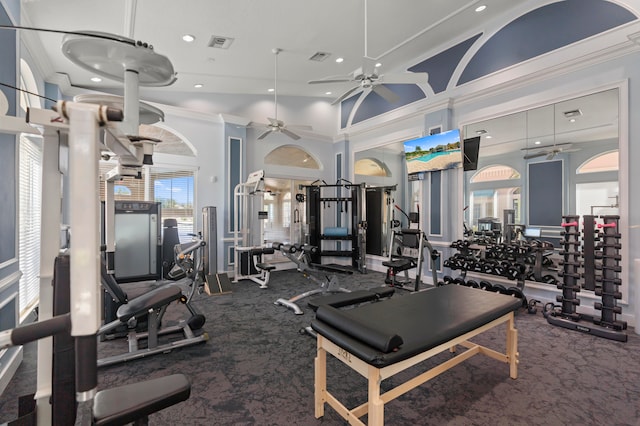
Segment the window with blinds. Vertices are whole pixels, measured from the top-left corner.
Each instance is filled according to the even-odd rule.
[[[34,137],[22,135],[20,139],[19,154],[19,267],[22,273],[19,285],[19,308],[21,321],[35,306],[39,299],[40,245],[42,185],[42,154],[41,139]]]
[[[140,179],[128,177],[115,183],[114,187],[116,200],[152,200],[161,203],[161,222],[168,218],[176,219],[178,226],[178,231],[181,243],[188,242],[191,238],[189,234],[194,233],[194,172],[189,170],[169,170],[152,167],[144,167]],[[100,167],[101,180],[100,191],[101,201],[105,199],[105,186],[102,178],[106,172],[115,167],[115,163],[101,162]]]

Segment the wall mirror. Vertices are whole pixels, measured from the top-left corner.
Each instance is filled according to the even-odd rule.
[[[480,136],[480,144],[477,170],[464,172],[465,224],[477,242],[486,244],[537,239],[552,243],[545,255],[548,270],[543,275],[554,274],[553,251],[557,254],[560,238],[562,215],[619,215],[619,89],[614,88],[540,107],[466,125],[463,129],[465,139]]]
[[[392,219],[402,220],[400,212],[395,209],[394,205],[404,206],[404,196],[407,179],[405,163],[403,141],[372,148],[354,153],[354,183],[365,183],[367,187],[365,205],[367,216],[367,255],[388,256],[388,236],[390,232]]]

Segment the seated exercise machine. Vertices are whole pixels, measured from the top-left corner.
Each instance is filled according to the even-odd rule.
[[[317,332],[317,355],[315,359],[315,418],[323,417],[325,404],[330,404],[350,425],[365,425],[359,418],[367,414],[369,425],[383,426],[385,404],[477,354],[484,354],[496,360],[509,364],[510,377],[516,380],[518,363],[517,340],[517,331],[514,324],[514,310],[520,306],[519,299],[461,286],[443,286],[345,310],[325,305],[319,307],[310,327]],[[368,401],[352,409],[348,408],[329,391],[327,380],[327,352],[368,379]],[[467,349],[463,352],[391,389],[381,394],[381,381],[445,351],[455,353],[457,345]],[[501,324],[506,324],[506,353],[502,353],[468,340]],[[387,318],[395,318],[390,323]]]
[[[388,260],[382,262],[383,266],[387,267],[385,282],[391,286],[416,291],[420,290],[421,280],[421,276],[424,258],[424,248],[426,247],[430,256],[433,285],[438,282],[437,275],[437,269],[435,262],[439,255],[433,248],[427,239],[425,234],[421,230],[412,228],[392,229],[390,241],[389,256]],[[415,278],[413,281],[409,279],[408,271],[415,269]],[[399,281],[398,276],[400,272],[404,273],[404,279]],[[406,286],[410,286],[413,284],[412,288]]]
[[[101,322],[100,307],[100,269],[98,260],[100,256],[100,220],[98,186],[98,160],[102,146],[98,136],[100,129],[105,131],[105,141],[129,165],[141,166],[143,157],[150,155],[144,146],[136,144],[113,123],[123,119],[122,111],[106,106],[59,101],[53,111],[29,108],[27,122],[43,126],[43,222],[41,239],[40,308],[37,323],[0,332],[0,349],[38,340],[37,387],[35,395],[31,399],[33,410],[24,424],[75,424],[76,401],[93,405],[93,424],[122,424],[134,421],[143,421],[147,415],[184,400],[190,396],[190,385],[187,378],[180,374],[118,387],[107,391],[98,391],[97,357],[98,331]],[[58,231],[61,220],[60,203],[63,198],[61,173],[59,160],[62,149],[61,134],[68,134],[68,163],[65,171],[68,184],[69,225],[77,237],[71,240],[66,272],[61,272],[61,261],[55,260],[60,248]],[[62,366],[73,375],[61,387],[60,372]],[[118,41],[115,48],[139,51],[139,48]],[[59,338],[64,338],[65,351],[58,351]],[[122,397],[114,403],[113,395]],[[133,60],[131,73],[136,75]]]
[[[235,247],[239,255],[240,266],[236,272],[235,281],[248,279],[257,283],[261,288],[266,289],[268,286],[271,271],[276,269],[275,265],[263,262],[262,255],[274,254],[275,250],[271,247]]]
[[[129,349],[127,353],[112,356],[98,360],[98,366],[101,367],[170,351],[175,348],[201,343],[208,340],[208,334],[204,332],[195,334],[205,324],[205,317],[192,306],[191,301],[202,285],[202,255],[203,241],[199,239],[193,242],[185,244],[179,244],[175,246],[175,262],[183,271],[187,279],[191,281],[188,292],[184,291],[178,283],[173,283],[155,288],[133,299],[129,300],[127,295],[118,284],[112,275],[108,274],[104,264],[101,273],[101,283],[119,305],[116,314],[116,318],[109,323],[102,326],[98,332],[98,336],[106,336],[113,330],[124,327],[128,330],[128,339]],[[167,308],[173,302],[184,303],[191,315],[189,319],[180,321],[177,325],[166,327],[161,327],[161,323]],[[182,332],[182,339],[163,344],[159,344],[159,336]],[[138,321],[146,317],[147,327],[147,332],[138,332],[136,328]],[[139,343],[146,339],[146,347],[141,348]]]
[[[288,299],[281,298],[276,300],[275,304],[284,306],[292,310],[297,315],[301,315],[304,313],[296,303],[305,298],[318,294],[332,292],[342,292],[349,293],[350,291],[339,286],[337,274],[352,274],[353,270],[349,267],[342,267],[339,265],[327,265],[311,263],[310,256],[319,249],[315,246],[297,244],[293,245],[274,242],[272,246],[275,250],[279,250],[283,255],[296,264],[298,271],[303,273],[304,277],[313,281],[319,285],[318,289],[308,291]]]

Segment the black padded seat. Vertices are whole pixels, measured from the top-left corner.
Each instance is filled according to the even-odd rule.
[[[353,274],[353,270],[350,266],[335,264],[327,264],[311,263],[310,266],[315,269],[323,271],[330,272],[345,274],[349,274],[349,275]]]
[[[392,287],[379,287],[379,288],[359,290],[346,293],[335,293],[310,299],[307,304],[315,311],[317,310],[319,306],[328,305],[337,308],[354,305],[367,302],[375,301],[384,298],[391,297],[395,291]]]
[[[367,363],[380,368],[396,363],[428,350],[484,325],[520,307],[521,300],[513,297],[483,291],[469,287],[449,285],[386,300],[376,303],[362,305],[350,310],[340,310],[327,305],[319,306],[311,327],[318,333]],[[367,336],[358,336],[359,330],[375,332],[375,339],[380,340],[385,335],[390,338],[401,337],[402,345],[389,353],[373,347],[365,342]]]
[[[191,385],[186,376],[182,374],[175,374],[159,378],[131,384],[101,391],[96,394],[93,407],[93,424],[103,426],[123,425],[134,421],[188,399],[190,395]]]
[[[382,265],[389,268],[392,268],[397,271],[401,271],[415,267],[415,263],[411,261],[413,260],[401,258],[397,258],[389,261],[382,261]]]
[[[150,291],[131,300],[126,304],[119,307],[116,313],[118,319],[122,322],[126,322],[131,318],[141,313],[145,313],[150,309],[154,309],[159,308],[168,304],[171,302],[180,298],[182,294],[182,290],[177,286],[172,285],[168,285]]]
[[[265,263],[256,263],[255,265],[258,269],[266,271],[271,271],[276,269],[276,266],[274,265],[269,264]]]

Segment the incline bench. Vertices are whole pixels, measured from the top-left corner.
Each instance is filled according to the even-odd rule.
[[[324,416],[324,406],[326,402],[351,424],[365,425],[359,418],[366,414],[370,425],[384,425],[384,404],[433,378],[476,354],[481,353],[510,365],[510,378],[517,379],[517,332],[514,326],[514,310],[520,307],[521,301],[512,297],[461,286],[444,286],[346,310],[340,310],[327,305],[319,306],[310,327],[317,332],[317,355],[315,361],[315,418]],[[368,379],[368,402],[352,409],[347,408],[327,390],[326,359],[327,352]],[[381,381],[444,351],[454,352],[458,344],[467,350],[381,395]],[[472,343],[469,339],[485,331],[506,323],[506,354]]]

